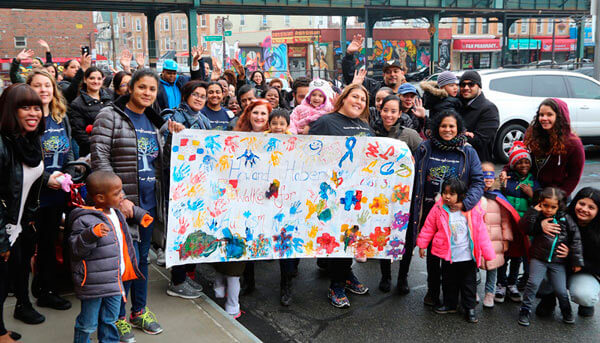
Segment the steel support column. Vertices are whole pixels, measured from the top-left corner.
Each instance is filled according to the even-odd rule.
[[[430,28],[429,35],[430,33],[430,75],[434,75],[434,69],[435,65],[439,62],[439,29],[440,13],[435,13],[429,18]]]
[[[365,67],[367,71],[368,76],[372,77],[373,73],[371,68],[373,56],[373,28],[377,19],[369,16],[369,10],[366,6],[365,9],[364,23],[365,27]]]
[[[340,36],[340,47],[342,52],[342,56],[346,53],[347,45],[347,38],[346,34],[347,26],[346,28],[347,17],[342,15],[341,19]]]
[[[578,20],[577,25],[577,47],[576,54],[577,62],[580,66],[581,65],[583,57],[584,57],[584,50],[585,28],[585,18],[583,17]]]
[[[195,6],[187,11],[188,23],[188,46],[189,58],[189,62],[190,68],[192,65],[192,60],[191,47],[198,47],[198,34],[197,30],[198,24],[198,14],[197,7]],[[194,5],[200,1],[194,0]]]
[[[149,62],[150,68],[156,68],[157,63],[158,59],[158,55],[156,38],[155,25],[155,21],[159,13],[155,12],[146,12],[147,21],[148,37],[148,52]]]
[[[502,18],[502,29],[501,52],[501,66],[504,66],[506,64],[508,58],[509,38],[509,34],[510,26],[517,20],[509,18],[507,18],[505,14]]]

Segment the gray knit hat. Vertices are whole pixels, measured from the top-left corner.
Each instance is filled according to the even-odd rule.
[[[437,81],[438,87],[442,88],[444,86],[450,84],[458,84],[459,82],[458,78],[451,72],[449,71],[445,71],[441,73],[440,73],[437,79]]]

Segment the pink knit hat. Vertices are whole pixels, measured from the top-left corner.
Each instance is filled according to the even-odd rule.
[[[531,163],[531,156],[527,148],[522,141],[515,141],[509,152],[509,165],[510,169],[514,169],[514,167],[519,160],[524,159],[528,159]]]

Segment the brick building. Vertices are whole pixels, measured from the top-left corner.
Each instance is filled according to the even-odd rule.
[[[80,45],[89,46],[93,49],[95,28],[92,18],[92,12],[58,11],[25,10],[17,9],[0,9],[0,59],[12,58],[20,51],[25,48],[35,50],[36,56],[45,57],[45,51],[37,44],[38,39],[45,39],[50,46],[53,56],[58,59],[80,56]]]

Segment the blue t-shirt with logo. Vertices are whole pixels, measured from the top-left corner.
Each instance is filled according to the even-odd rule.
[[[51,174],[56,171],[61,171],[68,153],[71,147],[65,126],[65,117],[60,124],[55,121],[51,115],[44,117],[45,125],[45,130],[41,140],[44,157],[44,170]],[[54,204],[64,204],[66,197],[65,191],[60,190],[53,190],[43,186],[40,196],[40,206],[45,207]]]
[[[125,107],[125,112],[133,123],[136,132],[137,142],[138,166],[138,176],[140,207],[147,210],[153,209],[157,205],[155,195],[156,169],[154,165],[155,160],[159,155],[159,143],[155,128],[145,114],[138,114]]]
[[[219,111],[214,111],[207,106],[205,106],[200,112],[205,115],[209,120],[211,124],[212,130],[227,130],[230,121],[235,117],[234,113],[226,108],[222,107]]]

